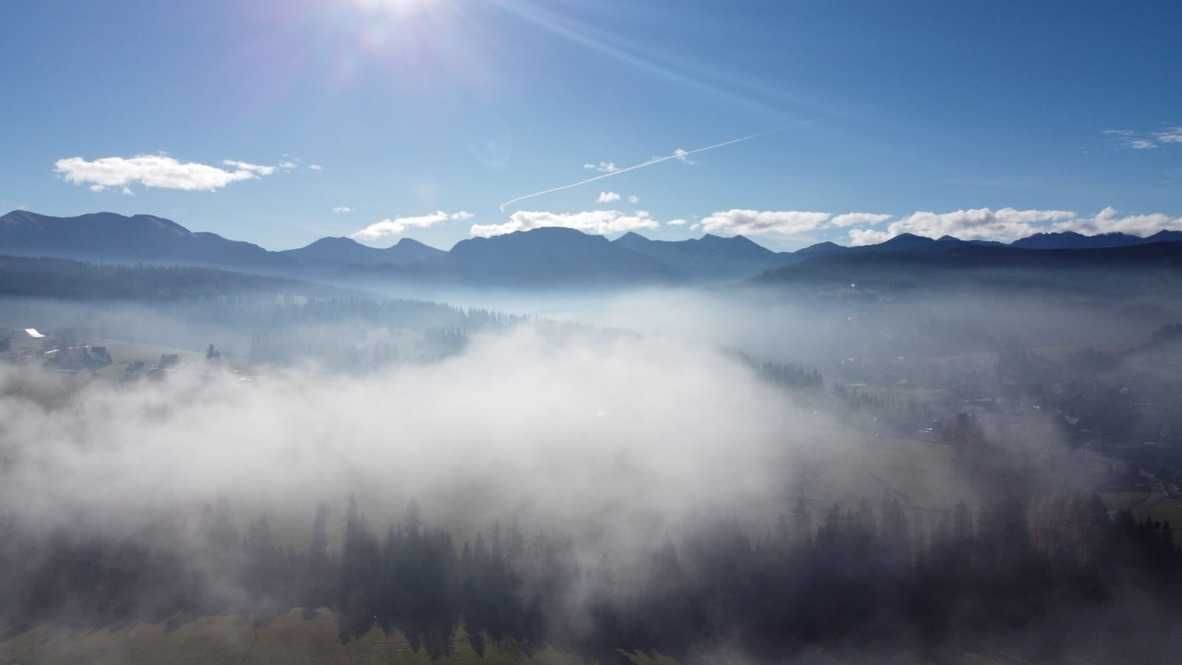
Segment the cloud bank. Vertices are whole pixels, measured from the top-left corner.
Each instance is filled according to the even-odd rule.
[[[1122,233],[1146,237],[1161,231],[1182,230],[1182,217],[1172,217],[1163,213],[1157,213],[1122,215],[1113,207],[1106,207],[1091,218],[1078,218],[1056,225],[1056,230],[1065,231],[1073,231],[1087,235],[1106,233]]]
[[[1063,210],[1017,209],[1007,207],[995,210],[987,208],[957,210],[943,213],[927,212],[915,212],[892,223],[885,229],[854,228],[849,231],[850,244],[855,245],[868,245],[882,242],[904,233],[933,238],[950,236],[964,240],[982,240],[1010,242],[1038,233],[1071,231],[1087,235],[1118,232],[1145,237],[1164,230],[1182,230],[1182,217],[1172,217],[1163,213],[1122,215],[1109,206],[1092,217],[1083,217],[1072,211]]]
[[[463,210],[450,213],[442,211],[437,211],[425,215],[388,218],[375,222],[349,236],[354,239],[363,242],[376,242],[401,235],[410,229],[425,229],[447,221],[465,221],[475,218],[472,213]]]
[[[745,209],[732,209],[715,213],[702,219],[700,225],[707,233],[723,235],[761,235],[771,233],[786,235],[793,235],[817,229],[832,217],[831,213],[802,211],[761,211]]]
[[[569,213],[558,213],[546,211],[517,211],[510,215],[507,221],[501,224],[473,225],[470,230],[471,235],[477,237],[489,237],[546,227],[558,227],[575,229],[587,233],[601,235],[621,233],[646,229],[654,229],[659,227],[659,223],[647,211],[639,211],[629,214],[614,210],[597,210]]]
[[[889,214],[858,212],[849,212],[837,215],[829,212],[812,211],[732,209],[713,213],[700,221],[700,226],[705,232],[718,235],[742,235],[755,236],[772,234],[786,236],[802,234],[829,227],[845,227],[857,225],[869,225],[881,223],[891,218]]]

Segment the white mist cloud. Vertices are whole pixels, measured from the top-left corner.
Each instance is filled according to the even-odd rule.
[[[604,191],[599,193],[596,199],[596,203],[603,204],[607,204],[620,201],[621,197],[619,193],[608,191]]]
[[[837,227],[841,227],[879,224],[886,221],[893,216],[886,214],[859,212],[850,212],[835,216],[829,221],[830,225]]]
[[[472,225],[470,232],[473,237],[488,237],[546,227],[560,227],[574,229],[593,234],[602,235],[657,228],[660,224],[645,211],[639,211],[629,214],[614,210],[598,210],[568,213],[558,213],[546,211],[517,211],[511,214],[506,222],[500,224]]]
[[[1056,224],[1054,230],[1059,231],[1073,231],[1087,235],[1110,233],[1116,232],[1145,237],[1164,230],[1182,230],[1182,217],[1172,217],[1163,213],[1157,213],[1122,215],[1113,207],[1106,207],[1093,217],[1074,219]]]
[[[858,228],[850,229],[849,236],[852,245],[876,244],[905,233],[932,238],[950,236],[964,240],[983,240],[1010,242],[1041,232],[1073,231],[1087,235],[1116,232],[1145,237],[1163,230],[1182,230],[1182,217],[1174,217],[1164,213],[1122,215],[1109,206],[1092,217],[1079,216],[1074,211],[1002,208],[995,210],[987,208],[957,210],[943,213],[927,212],[915,212],[899,219],[883,230]]]
[[[230,169],[194,162],[181,162],[167,155],[139,155],[128,158],[120,157],[106,157],[88,161],[80,156],[56,160],[53,170],[71,184],[86,185],[93,191],[101,191],[110,187],[125,187],[136,184],[151,188],[172,189],[190,191],[214,191],[234,182],[255,179],[273,174],[276,167],[234,160],[224,160],[222,164]]]
[[[349,236],[353,239],[364,242],[376,242],[403,234],[409,229],[425,229],[447,221],[466,221],[474,218],[473,214],[467,211],[460,211],[449,213],[442,211],[437,211],[425,215],[388,218],[375,222]]]
[[[1051,210],[1002,208],[997,210],[980,208],[956,210],[944,213],[922,211],[913,213],[890,224],[886,230],[852,229],[848,232],[853,245],[873,244],[906,233],[932,238],[951,236],[965,240],[995,240],[1007,242],[1023,238],[1044,229],[1040,225],[1075,218],[1075,213],[1064,210]]]
[[[831,213],[803,211],[761,211],[745,209],[731,209],[731,210],[716,212],[701,220],[700,224],[705,232],[718,235],[760,235],[772,233],[783,235],[793,235],[815,230],[819,228],[832,217]]]
[[[888,231],[860,228],[853,228],[848,233],[851,246],[860,246],[878,244],[895,236]]]
[[[332,209],[333,214],[348,214],[352,212],[352,208],[348,206],[337,206]]]

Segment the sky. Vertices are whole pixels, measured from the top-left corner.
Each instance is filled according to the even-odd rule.
[[[10,0],[0,4],[6,54],[0,67],[0,208],[69,215],[98,211],[152,214],[273,249],[297,248],[323,236],[349,236],[379,247],[408,236],[445,249],[463,239],[557,224],[613,237],[628,230],[667,240],[741,233],[773,249],[788,250],[827,240],[847,244],[877,242],[901,232],[1008,240],[1039,230],[1124,231],[1143,235],[1182,224],[1182,2],[813,2],[345,0],[204,1],[192,2]]]

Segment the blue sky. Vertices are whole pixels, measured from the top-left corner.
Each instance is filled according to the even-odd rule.
[[[12,2],[0,3],[0,24],[7,26],[0,76],[0,206],[63,215],[102,210],[151,213],[274,249],[297,247],[325,235],[352,235],[381,247],[407,235],[444,248],[469,236],[559,223],[611,235],[630,229],[664,240],[741,232],[768,246],[787,250],[822,240],[869,243],[903,231],[1007,239],[1033,229],[1122,230],[1144,234],[1182,224],[1182,4],[1174,2],[1103,3],[895,2],[464,2],[456,0],[278,0],[270,2]],[[504,201],[663,157],[647,167],[499,207]],[[747,140],[679,158],[677,153],[754,135]]]

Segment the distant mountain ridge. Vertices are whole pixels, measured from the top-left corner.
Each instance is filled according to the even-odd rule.
[[[701,238],[681,241],[666,241],[652,240],[630,231],[612,242],[617,245],[660,262],[675,271],[702,279],[740,279],[792,261],[790,253],[778,254],[758,244],[743,236],[723,237],[707,234]]]
[[[1069,291],[1096,289],[1134,293],[1147,289],[1171,288],[1182,276],[1182,241],[1142,242],[1122,245],[1063,249],[1056,246],[1046,249],[1032,249],[998,243],[968,242],[950,238],[936,240],[914,236],[900,237],[882,244],[848,248],[807,257],[791,265],[764,272],[747,282],[754,285],[804,286],[842,292],[851,297],[861,297],[877,292],[901,292],[920,289],[1003,287],[1007,289],[1052,288]]]
[[[0,217],[0,254],[98,261],[203,265],[296,276],[441,281],[497,285],[625,284],[739,281],[797,266],[837,265],[846,260],[955,262],[1026,261],[1025,253],[1097,251],[1165,246],[1167,250],[1138,253],[1170,255],[1182,246],[1182,231],[1162,231],[1148,238],[1117,233],[1088,236],[1072,232],[1041,233],[1010,243],[960,240],[949,236],[935,239],[904,233],[877,245],[848,247],[825,241],[794,252],[774,252],[743,236],[723,237],[709,234],[697,239],[677,241],[653,240],[632,231],[612,240],[570,229],[553,227],[460,241],[448,252],[405,237],[389,248],[372,248],[345,237],[324,237],[296,250],[270,251],[252,243],[230,240],[214,233],[194,232],[170,220],[150,215],[126,216],[105,212],[69,217],[53,217],[26,211],[14,211]]]
[[[460,241],[448,253],[448,260],[467,282],[489,279],[498,283],[523,284],[538,281],[567,282],[577,280],[591,283],[630,282],[661,282],[674,280],[678,274],[642,255],[610,242],[602,236],[586,234],[573,229],[549,227],[485,238],[472,238]]]
[[[281,251],[280,254],[290,257],[303,264],[318,265],[346,264],[364,266],[395,265],[404,265],[420,261],[435,259],[443,256],[448,253],[409,238],[402,238],[393,246],[382,249],[361,244],[350,238],[344,237],[324,237],[302,248]]]
[[[1040,233],[1012,242],[1012,246],[1027,249],[1088,249],[1132,246],[1160,242],[1182,242],[1182,231],[1170,231],[1164,230],[1147,237],[1114,232],[1089,236],[1069,231],[1054,233]]]
[[[0,218],[0,252],[11,255],[36,256],[89,260],[167,262],[247,268],[281,269],[291,262],[281,255],[247,242],[230,240],[214,233],[193,232],[170,220],[150,215],[137,215],[130,217],[105,212],[86,214],[74,217],[52,217],[26,211],[13,211]]]

